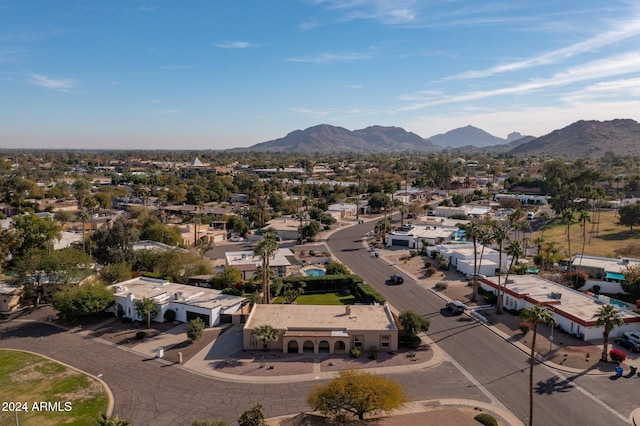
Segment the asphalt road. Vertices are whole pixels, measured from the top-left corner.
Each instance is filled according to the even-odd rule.
[[[374,226],[372,222],[343,229],[333,234],[327,242],[334,255],[377,290],[398,310],[412,310],[429,319],[431,324],[427,334],[485,389],[524,422],[528,422],[529,357],[482,325],[463,316],[454,317],[445,315],[443,300],[432,292],[421,287],[407,275],[403,285],[389,286],[384,282],[398,270],[362,247],[361,237]],[[635,407],[634,389],[639,383],[640,379],[613,382],[608,376],[586,377],[579,375],[568,375],[539,364],[534,371],[534,423],[540,425],[619,425],[628,424],[628,416]],[[443,388],[441,398],[451,397]],[[600,399],[606,400],[606,405],[601,403]]]

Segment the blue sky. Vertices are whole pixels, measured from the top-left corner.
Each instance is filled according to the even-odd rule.
[[[408,0],[144,0],[0,0],[0,147],[69,148],[218,149],[250,145],[283,136],[294,130],[326,123],[353,130],[373,125],[398,126],[426,137],[470,124],[503,138],[513,131],[540,136],[579,120],[640,119],[640,5],[637,1],[567,0],[506,1]]]

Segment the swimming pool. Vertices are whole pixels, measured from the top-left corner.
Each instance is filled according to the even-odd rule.
[[[618,307],[624,309],[629,309],[629,305],[623,302],[613,299],[609,299],[608,303],[610,303],[610,304]],[[599,300],[599,299],[598,295],[594,295],[593,297],[595,300]]]
[[[307,276],[322,276],[326,275],[325,271],[321,269],[308,269],[304,271]]]

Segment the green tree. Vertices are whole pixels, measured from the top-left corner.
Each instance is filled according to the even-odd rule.
[[[253,407],[243,412],[238,419],[238,426],[262,426],[266,425],[265,418],[264,407],[260,403],[256,403]]]
[[[95,247],[93,254],[96,260],[103,265],[122,262],[132,263],[135,256],[133,249],[133,243],[138,240],[138,232],[133,221],[130,221],[123,217],[119,217],[112,222],[110,226],[97,230],[91,237],[92,243]]]
[[[629,205],[621,206],[618,211],[619,217],[618,224],[624,226],[629,226],[631,234],[633,231],[633,226],[640,226],[640,204]]]
[[[529,386],[529,426],[533,426],[533,374],[535,363],[535,348],[538,324],[543,323],[541,324],[551,325],[555,321],[551,312],[541,305],[535,305],[530,307],[523,309],[520,315],[523,320],[530,323],[533,334],[531,346],[530,357]]]
[[[399,318],[400,323],[405,331],[411,338],[415,338],[420,332],[429,330],[430,323],[429,321],[413,311],[408,310],[400,313]]]
[[[518,264],[518,260],[525,255],[525,253],[520,241],[516,240],[511,242],[510,246],[504,252],[509,256],[511,256],[511,261],[509,267],[505,276],[505,288],[510,274],[514,268]],[[504,298],[499,298],[497,302],[498,304],[502,304],[502,299]]]
[[[576,211],[571,208],[567,208],[562,211],[562,221],[566,227],[567,244],[568,250],[568,255],[571,261],[572,254],[571,247],[570,228],[572,224],[576,222]]]
[[[374,211],[379,212],[383,209],[387,211],[390,206],[391,208],[391,201],[387,195],[378,192],[370,195],[368,203],[370,208]]]
[[[270,278],[269,274],[270,268],[270,259],[278,249],[278,244],[276,238],[276,233],[275,229],[271,227],[265,230],[263,237],[254,248],[253,254],[260,257],[262,261],[262,282],[264,303],[269,305],[270,299]]]
[[[347,267],[343,264],[339,262],[330,262],[326,267],[326,274],[329,275],[347,275],[350,273]]]
[[[315,237],[320,231],[320,226],[319,221],[311,220],[308,224],[304,225],[301,230],[301,235],[303,240],[314,241]]]
[[[612,305],[605,305],[601,307],[593,317],[596,321],[596,326],[603,326],[603,351],[601,357],[601,361],[608,362],[608,355],[609,333],[616,327],[620,327],[624,325],[624,321],[616,307]]]
[[[19,246],[14,248],[13,255],[18,257],[23,253],[32,249],[43,249],[51,252],[53,240],[61,238],[61,226],[56,222],[49,218],[42,218],[32,213],[33,214],[25,214],[14,217],[12,223],[13,228],[20,242]]]
[[[113,284],[128,280],[132,278],[132,273],[131,266],[126,263],[122,262],[105,266],[99,273],[100,278],[105,282],[109,284]]]
[[[231,287],[243,281],[242,277],[242,273],[236,268],[230,265],[225,265],[220,273],[215,277],[213,279],[214,288],[221,289]]]
[[[147,324],[147,328],[150,328],[151,320],[159,314],[160,310],[159,306],[151,299],[145,297],[140,300],[136,300],[134,303],[136,311],[138,316],[142,318],[146,318]]]
[[[100,417],[96,420],[99,426],[131,426],[132,424],[129,420],[121,419],[117,416],[113,417],[108,417],[105,413],[101,413]]]
[[[476,301],[478,297],[478,282],[477,278],[478,274],[478,259],[477,244],[480,237],[481,231],[480,225],[476,223],[470,223],[464,227],[466,235],[467,240],[471,240],[473,244],[474,259],[473,280],[472,282],[473,286],[472,301]]]
[[[86,316],[101,312],[115,303],[115,297],[113,291],[98,281],[93,281],[82,285],[69,285],[58,291],[54,294],[52,302],[53,307],[59,311],[65,318],[77,318]]]
[[[341,420],[348,414],[352,414],[363,420],[365,414],[392,410],[400,407],[407,401],[402,386],[393,380],[361,371],[347,370],[339,372],[338,377],[323,385],[318,385],[313,388],[307,399],[308,404],[315,410],[325,414],[335,416]]]
[[[203,336],[204,332],[205,325],[204,321],[200,318],[195,318],[189,322],[185,329],[187,337],[193,342],[199,339]]]
[[[255,337],[263,343],[263,350],[267,351],[269,341],[277,341],[279,334],[279,330],[270,325],[266,324],[268,325],[263,325],[255,328],[254,333]]]

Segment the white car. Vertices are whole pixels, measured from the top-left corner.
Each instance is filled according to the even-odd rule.
[[[640,344],[640,332],[624,332],[623,335],[626,339],[633,341]]]
[[[229,241],[234,242],[243,242],[244,240],[244,238],[240,236],[234,236],[229,239]]]

